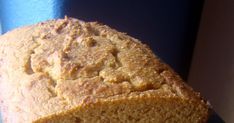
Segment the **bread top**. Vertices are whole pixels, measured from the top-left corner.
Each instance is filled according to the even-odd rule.
[[[191,88],[184,84],[182,79],[165,64],[149,49],[147,45],[143,44],[138,40],[108,27],[108,26],[100,24],[96,22],[85,22],[71,18],[52,20],[34,25],[20,28],[6,34],[0,37],[0,53],[1,95],[2,100],[11,99],[7,102],[17,106],[11,111],[17,111],[26,114],[23,118],[32,120],[44,116],[49,115],[71,109],[75,106],[81,106],[90,103],[94,103],[101,99],[122,95],[128,95],[132,93],[149,93],[149,95],[154,95],[172,97],[178,97],[185,99],[193,100],[199,102],[203,102],[198,93],[193,92]],[[4,90],[9,93],[3,95]],[[12,91],[6,91],[11,89]]]

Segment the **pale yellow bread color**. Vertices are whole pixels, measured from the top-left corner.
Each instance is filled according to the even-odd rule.
[[[94,22],[85,22],[72,18],[52,20],[33,25],[19,28],[0,36],[0,91],[1,111],[4,123],[206,123],[209,113],[209,105],[200,96],[184,83],[182,79],[167,65],[162,62],[149,48],[138,40],[104,25]]]

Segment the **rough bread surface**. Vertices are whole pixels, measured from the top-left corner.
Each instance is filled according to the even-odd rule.
[[[119,32],[104,25],[93,22],[85,22],[71,18],[52,20],[34,25],[19,28],[7,33],[0,37],[0,91],[1,109],[4,123],[106,123],[169,123],[205,123],[209,113],[209,107],[203,99],[189,87],[183,83],[179,76],[157,58],[149,48],[136,39]]]

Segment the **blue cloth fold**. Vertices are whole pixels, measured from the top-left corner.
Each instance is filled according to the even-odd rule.
[[[2,32],[6,32],[20,26],[24,25],[28,25],[36,23],[42,21],[50,19],[57,18],[61,17],[63,14],[63,4],[64,0],[0,0],[0,16],[2,23]]]

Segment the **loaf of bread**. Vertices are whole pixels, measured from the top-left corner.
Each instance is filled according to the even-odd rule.
[[[167,65],[162,62],[149,48],[138,40],[104,25],[94,22],[85,22],[72,18],[52,20],[29,26],[19,28],[5,34],[0,37],[0,102],[3,123],[203,123],[207,122],[210,106],[202,99],[200,95],[187,86],[179,76]]]

